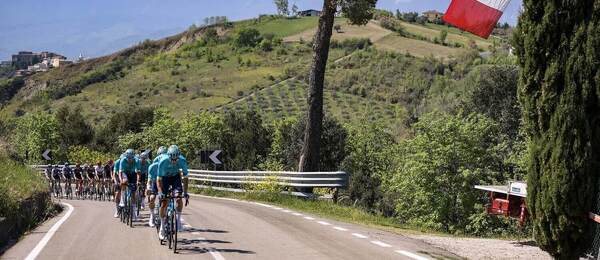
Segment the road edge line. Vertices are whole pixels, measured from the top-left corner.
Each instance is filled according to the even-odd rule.
[[[58,221],[54,224],[51,228],[37,244],[34,248],[28,255],[25,259],[26,260],[32,260],[36,259],[39,254],[44,248],[56,232],[61,225],[68,219],[74,210],[73,206],[67,203],[63,202],[61,202],[61,204],[65,205],[69,208],[68,209],[67,213]]]

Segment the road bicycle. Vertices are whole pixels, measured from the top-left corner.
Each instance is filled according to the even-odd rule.
[[[62,189],[61,185],[60,180],[59,178],[56,178],[52,180],[53,190],[53,194],[54,192],[55,197],[60,199],[62,195]]]
[[[133,206],[131,187],[128,183],[126,190],[125,191],[125,200],[124,207],[121,207],[121,221],[132,228],[133,228],[133,214],[135,214]]]
[[[176,209],[176,205],[175,198],[183,198],[180,196],[173,196],[172,186],[171,186],[166,194],[166,199],[168,203],[167,206],[167,213],[166,211],[167,219],[167,223],[165,227],[165,236],[168,242],[169,249],[173,249],[173,253],[177,253],[178,229],[177,224]],[[186,198],[185,206],[189,205],[189,200]],[[161,245],[165,242],[161,240]]]
[[[72,182],[70,178],[66,178],[65,183],[65,198],[70,199],[74,198],[73,197]]]

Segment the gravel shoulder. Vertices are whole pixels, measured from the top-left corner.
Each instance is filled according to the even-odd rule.
[[[532,259],[551,260],[552,257],[535,245],[534,241],[516,241],[493,239],[444,237],[428,235],[406,235],[410,237],[421,240],[434,246],[469,259]]]

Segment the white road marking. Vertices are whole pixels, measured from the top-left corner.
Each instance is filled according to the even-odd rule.
[[[319,224],[327,226],[332,224],[329,223],[324,221],[323,221],[318,221]]]
[[[341,227],[340,227],[334,226],[336,227],[332,227],[335,229],[341,231],[348,231],[348,229]]]
[[[57,221],[38,243],[35,247],[28,255],[25,259],[26,260],[31,260],[36,259],[39,254],[44,248],[49,241],[56,232],[61,225],[69,218],[72,213],[74,209],[73,206],[67,203],[62,202],[62,204],[67,206],[68,210],[66,214],[58,221]]]
[[[314,220],[314,218],[306,216],[304,218],[308,220]]]
[[[277,207],[273,207],[273,209],[278,210],[282,210],[282,208]]]
[[[225,260],[225,259],[216,249],[211,247],[206,247],[207,250],[215,260]],[[204,241],[206,240],[206,238],[200,237],[197,239]],[[205,242],[200,242],[205,245],[209,245],[209,243]]]
[[[289,210],[283,210],[283,212],[288,213],[292,212]]]
[[[293,215],[298,216],[304,216],[302,214],[298,213],[292,213]]]
[[[352,233],[353,236],[363,239],[367,238],[367,236],[357,233]]]
[[[372,243],[379,246],[389,248],[387,247],[391,247],[391,245],[385,243],[380,241],[374,240],[376,241],[369,241]]]
[[[419,255],[406,251],[402,250],[397,250],[394,252],[396,252],[403,255],[411,258],[417,260],[429,260],[429,258],[423,257]]]

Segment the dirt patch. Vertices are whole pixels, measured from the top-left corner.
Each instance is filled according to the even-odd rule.
[[[407,235],[426,242],[432,245],[469,259],[531,259],[552,260],[551,256],[536,246],[534,241],[526,240],[520,241],[516,241],[493,239],[467,238],[445,237],[426,235]]]

